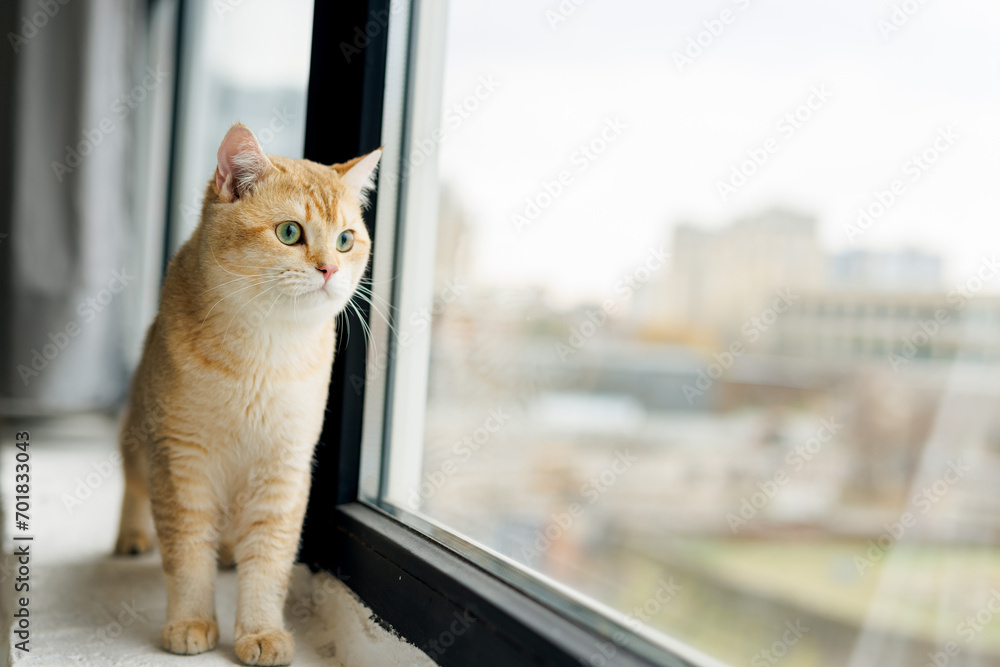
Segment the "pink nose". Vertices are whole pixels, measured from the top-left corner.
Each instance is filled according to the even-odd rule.
[[[340,269],[336,265],[325,264],[316,268],[323,274],[324,282],[326,282]]]

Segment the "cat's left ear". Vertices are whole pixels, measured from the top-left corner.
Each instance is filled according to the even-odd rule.
[[[370,153],[344,163],[331,166],[339,174],[342,180],[354,193],[361,201],[363,205],[367,205],[367,198],[375,183],[375,172],[382,154],[382,147]]]
[[[218,161],[216,173],[216,183],[221,199],[226,202],[231,202],[252,192],[253,186],[271,169],[271,164],[253,132],[241,123],[236,123],[230,128],[222,142],[217,154]]]

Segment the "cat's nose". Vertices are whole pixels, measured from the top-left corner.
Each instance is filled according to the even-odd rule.
[[[316,267],[323,275],[324,279],[324,283],[328,281],[332,276],[335,273],[339,270],[339,266],[328,264],[323,265]]]

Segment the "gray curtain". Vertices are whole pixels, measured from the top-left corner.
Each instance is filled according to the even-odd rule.
[[[5,93],[0,116],[4,138],[0,148],[5,188],[0,208],[0,412],[7,415],[44,414],[113,407],[126,392],[130,341],[126,313],[134,311],[134,300],[142,289],[143,253],[136,251],[136,131],[138,115],[157,87],[173,85],[159,73],[141,68],[146,4],[137,0],[73,0],[64,4],[25,0],[7,3],[2,15],[5,54],[0,73]]]

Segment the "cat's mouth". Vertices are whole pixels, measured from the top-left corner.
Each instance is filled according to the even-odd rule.
[[[322,303],[336,303],[349,297],[349,294],[344,294],[345,288],[349,288],[348,282],[337,275],[325,281],[321,277],[318,281],[311,276],[305,276],[301,274],[290,275],[286,288],[290,296],[293,296],[311,301],[315,299],[317,304]]]
[[[316,294],[322,298],[324,297],[330,301],[337,301],[342,298],[341,291],[335,283],[334,285],[334,279],[332,279],[316,287],[311,293]]]

